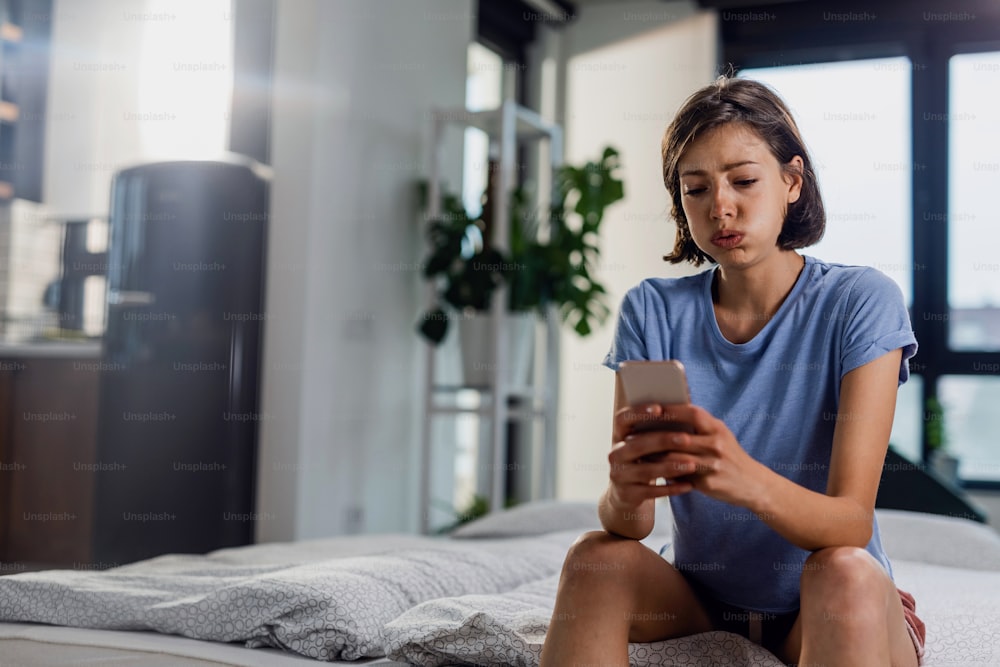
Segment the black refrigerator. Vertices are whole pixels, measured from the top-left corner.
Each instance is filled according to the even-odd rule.
[[[260,414],[258,397],[263,323],[264,272],[268,216],[269,177],[260,164],[236,159],[229,161],[191,161],[154,163],[123,170],[114,176],[111,194],[106,320],[100,387],[92,560],[102,568],[166,553],[201,553],[217,548],[247,544],[253,541],[255,469]]]

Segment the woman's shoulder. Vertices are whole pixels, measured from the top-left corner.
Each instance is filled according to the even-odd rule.
[[[805,256],[806,264],[812,266],[814,280],[820,282],[825,289],[830,291],[843,292],[854,295],[874,295],[896,299],[902,296],[900,288],[893,279],[875,267],[860,265],[855,265],[824,261],[810,256]]]
[[[685,299],[696,298],[704,288],[705,281],[710,279],[711,269],[696,274],[676,277],[650,277],[643,280],[627,291],[627,298],[644,302],[650,299],[664,302]]]

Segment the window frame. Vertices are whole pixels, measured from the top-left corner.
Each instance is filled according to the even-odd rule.
[[[850,3],[837,7],[837,14],[857,16],[853,21],[830,20],[826,11],[812,3],[765,5],[720,11],[719,28],[722,62],[736,70],[906,55],[912,63],[911,106],[912,157],[914,164],[943,165],[942,169],[912,169],[912,252],[913,262],[911,320],[920,348],[909,368],[923,380],[924,421],[921,425],[921,450],[924,463],[929,461],[930,450],[925,426],[930,416],[926,408],[928,399],[938,395],[938,382],[944,375],[997,376],[1000,372],[972,370],[976,368],[1000,368],[1000,352],[949,349],[949,320],[945,317],[924,318],[925,313],[949,314],[948,293],[948,224],[921,220],[925,211],[947,213],[949,174],[949,122],[924,121],[923,113],[949,113],[949,61],[953,55],[1000,50],[1000,6],[984,0],[960,0],[945,10],[925,0],[908,5],[897,6]],[[961,481],[965,488],[1000,489],[1000,482],[970,479]],[[943,13],[956,18],[946,21],[928,20]]]

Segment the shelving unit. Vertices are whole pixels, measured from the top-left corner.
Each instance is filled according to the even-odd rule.
[[[43,163],[52,6],[52,0],[0,0],[0,202],[16,198],[42,202],[42,167]]]
[[[21,27],[12,22],[8,7],[0,21],[0,200],[11,200],[15,193],[14,179],[16,175],[16,164],[14,158],[16,147],[14,142],[20,111],[18,104],[14,100],[16,93],[15,87],[11,82],[11,73],[16,67],[18,48],[23,37],[23,31]]]
[[[422,532],[429,532],[433,491],[431,487],[432,475],[439,465],[454,466],[454,461],[436,462],[433,455],[432,421],[442,415],[475,414],[489,421],[489,435],[486,441],[489,474],[486,492],[492,512],[502,509],[507,501],[505,483],[509,466],[507,432],[510,421],[533,424],[540,419],[544,427],[540,456],[534,457],[540,468],[532,477],[532,498],[552,498],[555,494],[559,345],[559,319],[553,311],[544,318],[544,372],[539,383],[537,372],[532,374],[537,384],[524,387],[512,387],[507,379],[508,321],[505,286],[495,294],[491,306],[491,315],[495,331],[489,365],[495,370],[492,385],[476,387],[462,385],[440,386],[435,384],[436,349],[428,344],[425,371],[425,400],[421,445],[420,524]],[[549,166],[553,172],[561,165],[563,145],[561,127],[545,120],[535,112],[508,100],[496,109],[473,112],[464,109],[438,110],[433,113],[432,153],[428,193],[428,215],[432,218],[440,214],[440,169],[442,141],[447,126],[474,127],[485,132],[499,157],[497,188],[502,195],[489,198],[493,205],[494,247],[505,252],[510,233],[509,196],[515,185],[516,150],[519,142],[547,140],[549,144]],[[477,406],[464,406],[458,395],[478,392]]]

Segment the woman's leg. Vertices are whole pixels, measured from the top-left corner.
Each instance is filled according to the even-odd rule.
[[[711,621],[684,578],[671,564],[636,540],[618,537],[603,531],[592,531],[581,536],[571,548],[564,563],[554,611],[541,657],[541,667],[571,667],[578,664],[628,667],[628,641],[647,642],[712,630]]]
[[[852,547],[833,547],[816,551],[807,559],[801,576],[800,615],[790,632],[779,657],[789,663],[805,667],[822,665],[826,667],[864,667],[869,666],[915,667],[918,663],[915,647],[910,639],[897,589],[881,565],[863,549]]]

